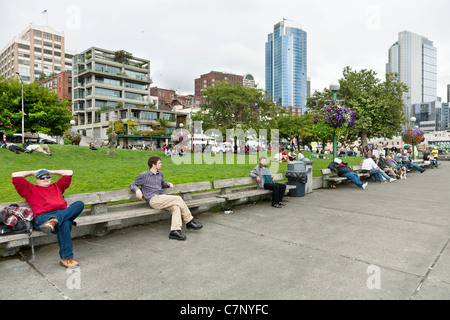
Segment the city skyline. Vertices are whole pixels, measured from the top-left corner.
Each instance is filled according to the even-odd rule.
[[[79,51],[94,46],[116,50],[125,50],[151,61],[151,77],[155,86],[167,88],[179,89],[181,94],[192,94],[194,90],[194,79],[212,70],[244,75],[249,73],[254,75],[259,88],[265,89],[265,43],[275,24],[284,18],[298,22],[308,35],[308,75],[311,79],[312,94],[315,90],[322,90],[342,77],[343,67],[348,66],[355,70],[370,69],[376,71],[380,79],[384,79],[388,50],[397,37],[398,33],[406,30],[432,39],[438,50],[437,62],[438,72],[437,93],[444,101],[447,95],[447,86],[450,82],[450,67],[447,62],[450,54],[450,44],[447,40],[446,13],[450,11],[450,2],[433,0],[428,3],[417,1],[364,1],[348,0],[337,3],[326,0],[316,2],[298,1],[247,0],[222,2],[197,0],[189,1],[174,0],[162,3],[154,1],[131,1],[126,8],[119,1],[105,3],[81,0],[75,3],[67,1],[42,1],[38,2],[25,0],[19,3],[2,3],[0,13],[0,48],[5,45],[32,23],[36,25],[48,25],[58,31],[64,31],[67,49]]]

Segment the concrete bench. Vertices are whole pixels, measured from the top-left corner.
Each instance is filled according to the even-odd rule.
[[[348,178],[344,177],[340,177],[335,173],[329,169],[327,168],[328,169],[323,169],[321,170],[322,176],[322,188],[328,188],[332,183],[336,184],[341,183],[346,183],[351,181]],[[355,166],[351,167],[353,172],[357,173],[360,178],[361,179],[370,178],[370,173],[363,173],[362,171],[362,167],[360,166]]]
[[[165,210],[152,209],[145,201],[136,200],[135,193],[129,189],[121,190],[69,195],[63,196],[69,205],[77,201],[83,201],[85,205],[85,209],[73,223],[76,227],[94,226],[90,233],[96,236],[104,235],[109,227],[120,225],[122,220],[147,216],[165,213]],[[189,208],[197,208],[203,206],[207,206],[212,207],[218,204],[225,203],[225,199],[211,195],[201,196],[201,192],[207,191],[211,191],[211,183],[208,181],[204,182],[192,183],[174,185],[174,188],[169,188],[165,189],[166,193],[172,195],[179,194],[185,201]],[[5,256],[15,254],[19,247],[30,244],[30,239],[28,233],[21,234],[0,236],[0,256]],[[33,239],[43,237],[55,237],[38,231],[33,230]],[[20,202],[12,202],[24,207],[30,207],[24,200]],[[0,208],[8,207],[11,203],[1,203]],[[194,198],[192,194],[196,192],[200,192]]]
[[[256,179],[251,177],[244,177],[242,178],[236,178],[212,181],[213,189],[220,189],[220,195],[217,197],[224,199],[229,202],[230,201],[253,197],[268,195],[271,195],[273,191],[267,190],[256,189]],[[274,181],[281,183],[280,180],[283,180],[283,174],[274,174]],[[286,192],[293,189],[297,186],[287,185]],[[252,186],[249,189],[248,186]]]

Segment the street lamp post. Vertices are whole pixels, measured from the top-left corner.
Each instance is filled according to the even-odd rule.
[[[412,117],[410,118],[411,124],[411,129],[414,129],[416,120],[418,120],[414,117]],[[415,148],[414,144],[411,145],[412,149],[412,157],[414,161],[415,158]]]
[[[340,85],[338,84],[331,84],[330,87],[331,92],[332,90],[333,96],[332,100],[335,105],[337,101],[337,92],[339,91],[340,87]],[[337,137],[336,132],[334,132],[333,137],[333,158],[334,160],[337,156]]]
[[[150,150],[153,151],[153,141],[152,137],[153,133],[153,129],[151,127],[150,130],[149,129],[151,136],[151,145]]]
[[[16,72],[17,76],[18,74],[19,79],[21,82],[21,91],[22,109],[22,146],[24,143],[24,109],[24,101],[23,90],[24,86],[23,81],[19,72]]]

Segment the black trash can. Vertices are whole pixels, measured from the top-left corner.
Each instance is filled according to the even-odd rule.
[[[301,161],[297,161],[288,163],[288,168],[286,172],[285,176],[288,180],[287,185],[292,185],[297,187],[288,191],[288,196],[297,197],[305,197],[306,185],[308,179],[307,176],[306,163]]]

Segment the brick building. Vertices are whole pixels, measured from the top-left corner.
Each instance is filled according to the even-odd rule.
[[[72,73],[68,72],[61,72],[61,73],[51,76],[44,80],[39,81],[38,83],[57,93],[59,99],[63,100],[66,99],[72,104]]]
[[[198,107],[203,101],[202,97],[198,97],[191,95],[182,95],[178,94],[175,90],[170,89],[166,89],[155,87],[150,88],[151,95],[158,98],[159,108],[173,109],[174,107],[179,105],[182,106],[182,109]]]
[[[202,97],[202,90],[208,87],[214,86],[214,83],[217,82],[225,81],[229,83],[238,84],[243,85],[243,76],[238,75],[234,74],[219,72],[215,71],[211,71],[210,73],[202,75],[197,79],[195,79],[195,97]]]

